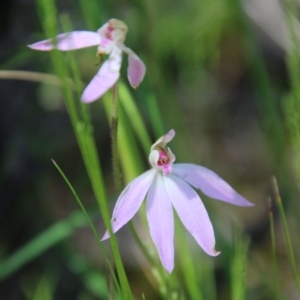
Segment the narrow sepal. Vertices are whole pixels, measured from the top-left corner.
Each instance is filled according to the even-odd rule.
[[[171,273],[174,267],[174,223],[172,206],[170,200],[164,181],[166,177],[159,173],[157,173],[153,182],[149,190],[147,198],[147,217],[149,225],[149,228],[152,239],[157,249],[162,264],[167,271]]]
[[[171,175],[167,177],[166,176],[165,181],[168,193],[172,203],[179,217],[183,224],[190,233],[201,247],[208,255],[215,256],[221,253],[215,250],[215,239],[213,227],[207,212],[200,198],[192,187],[182,180],[174,175]]]
[[[214,172],[204,167],[193,164],[173,164],[173,173],[187,182],[196,188],[199,189],[205,194],[210,197],[239,206],[252,206],[254,205],[236,192],[230,185]]]
[[[62,51],[66,51],[84,48],[99,45],[101,40],[100,36],[96,32],[84,31],[75,31],[71,32],[65,33],[60,34],[54,38],[41,41],[28,45],[28,47],[35,50],[44,51],[49,51],[53,49],[57,49]]]
[[[153,180],[155,174],[155,170],[151,169],[138,177],[129,184],[128,184],[119,197],[114,208],[111,221],[112,227],[114,233],[116,232],[124,225],[135,215],[142,203]],[[108,230],[103,236],[102,240],[109,238]]]

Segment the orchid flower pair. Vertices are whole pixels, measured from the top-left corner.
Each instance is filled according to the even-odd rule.
[[[103,64],[96,75],[85,89],[81,98],[82,102],[89,103],[95,101],[100,97],[110,88],[116,83],[120,75],[120,71],[122,59],[122,52],[128,53],[128,79],[132,87],[137,88],[145,76],[146,67],[140,58],[129,48],[124,45],[124,43],[128,29],[125,23],[116,19],[111,19],[95,32],[87,31],[76,31],[60,34],[53,39],[43,40],[27,46],[31,48],[31,49],[43,51],[49,51],[53,49],[57,49],[62,51],[66,51],[84,48],[98,45],[97,54],[101,59],[103,54],[109,54],[109,58]]]
[[[214,256],[220,254],[215,249],[215,237],[212,225],[206,210],[200,198],[193,188],[199,189],[207,196],[239,206],[250,206],[254,205],[239,194],[215,173],[204,167],[193,164],[173,164],[176,158],[169,148],[165,145],[172,140],[175,135],[175,131],[171,130],[155,142],[151,147],[149,159],[152,168],[132,181],[123,191],[116,202],[111,221],[112,229],[114,233],[131,220],[138,210],[146,196],[147,198],[146,208],[151,237],[157,249],[159,257],[164,267],[170,274],[174,267],[174,230],[173,207],[183,224],[203,250],[209,255]],[[96,32],[84,31],[76,31],[60,34],[55,38],[41,41],[28,46],[33,49],[44,51],[55,49],[66,51],[98,45],[97,55],[109,54],[109,58],[103,64],[96,75],[85,89],[82,95],[82,101],[88,103],[96,100],[115,84],[119,77],[122,58],[122,52],[127,53],[129,62],[128,73],[128,78],[131,85],[136,88],[144,78],[146,68],[144,64],[135,53],[124,45],[125,38],[128,30],[126,25],[121,21],[112,18]],[[101,240],[105,240],[110,237],[107,231]]]
[[[199,189],[205,194],[210,197],[239,206],[250,206],[254,205],[240,195],[227,183],[216,174],[207,168],[193,164],[174,164],[175,157],[170,148],[166,148],[166,144],[172,140],[175,135],[175,130],[170,130],[169,132],[157,140],[152,146],[150,151],[149,160],[152,168],[138,177],[127,185],[119,197],[113,211],[111,223],[114,234],[135,215],[142,203],[145,197],[147,197],[146,210],[151,237],[157,249],[159,257],[164,268],[171,274],[174,267],[174,231],[173,208],[174,208],[183,224],[203,250],[212,257],[221,253],[215,250],[215,240],[214,231],[210,220],[206,210],[200,198],[193,188]],[[102,240],[109,239],[109,234],[107,230]]]

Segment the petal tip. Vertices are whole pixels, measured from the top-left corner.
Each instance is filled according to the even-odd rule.
[[[242,198],[242,202],[241,200],[239,205],[245,207],[251,207],[255,206],[255,204],[247,200],[243,197]]]
[[[106,239],[110,238],[109,232],[107,230],[101,240],[101,241],[108,240]]]
[[[214,248],[213,247],[212,251],[214,255],[214,256],[218,256],[221,252],[222,251],[219,251]]]
[[[87,104],[91,103],[97,100],[98,98],[95,99],[91,98],[87,98],[82,96],[81,98],[81,102]]]
[[[171,274],[174,268],[174,263],[173,263],[169,265],[167,265],[163,264],[164,269],[170,274]]]
[[[42,51],[49,51],[53,49],[54,47],[50,41],[48,40],[44,40],[42,41],[36,42],[32,44],[27,45],[27,47],[28,47],[33,50]]]
[[[33,50],[41,50],[40,47],[37,46],[35,42],[34,44],[31,44],[27,45],[27,47]]]
[[[176,130],[172,129],[168,132],[169,135],[174,136],[175,136],[175,131]]]
[[[81,102],[87,104],[94,102],[100,98],[106,91],[100,90],[100,93],[95,89],[89,85],[88,85],[83,92],[83,93],[81,97]]]

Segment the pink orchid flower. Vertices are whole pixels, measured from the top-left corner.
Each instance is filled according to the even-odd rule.
[[[254,205],[240,195],[227,183],[216,174],[207,168],[193,164],[173,164],[175,160],[175,156],[170,149],[165,147],[167,143],[171,141],[175,135],[175,130],[170,130],[167,134],[163,136],[152,145],[149,157],[149,161],[153,168],[144,173],[131,182],[123,191],[117,201],[113,212],[111,224],[114,234],[133,217],[141,205],[147,195],[146,209],[148,222],[152,239],[157,249],[161,261],[164,268],[171,274],[174,266],[174,233],[173,206],[183,224],[195,239],[200,246],[208,255],[215,256],[219,254],[215,249],[215,240],[214,231],[210,220],[206,210],[200,198],[193,188],[199,189],[207,196],[239,206],[250,206]],[[109,234],[107,230],[102,240],[109,239]]]
[[[116,83],[120,75],[120,71],[122,59],[122,52],[128,53],[128,78],[132,87],[137,88],[143,79],[146,71],[146,67],[140,58],[129,48],[124,45],[124,43],[128,29],[125,23],[116,19],[111,19],[95,32],[85,31],[74,31],[72,32],[59,34],[56,38],[40,41],[27,46],[31,48],[31,49],[43,51],[49,51],[53,49],[57,49],[62,51],[66,51],[84,48],[98,45],[97,54],[101,59],[103,54],[109,54],[109,58],[103,64],[96,75],[85,89],[81,97],[82,102],[89,103],[95,101],[100,97],[110,88]]]

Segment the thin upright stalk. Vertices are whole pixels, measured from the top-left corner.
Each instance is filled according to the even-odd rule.
[[[284,232],[284,234],[286,242],[287,252],[290,263],[293,273],[297,288],[299,296],[300,296],[300,278],[299,276],[297,267],[294,253],[290,235],[289,232],[287,221],[285,215],[284,209],[282,203],[281,197],[279,191],[276,178],[274,177],[273,176],[272,181],[273,188],[275,195],[275,200],[277,204],[279,211],[280,217],[282,224]]]
[[[118,87],[117,82],[112,88],[112,98],[111,119],[111,134],[112,156],[112,160],[113,174],[115,187],[116,191],[121,191],[122,187],[121,173],[119,160],[118,151],[118,131],[119,109],[119,98]]]
[[[273,209],[271,201],[271,199],[269,199],[269,210],[270,230],[271,241],[272,251],[272,259],[273,263],[274,283],[274,295],[275,299],[279,300],[280,298],[279,280],[278,273],[278,266],[276,256],[276,248],[275,235],[274,222]]]
[[[249,238],[243,236],[241,227],[239,227],[234,234],[234,238],[235,242],[233,259],[231,265],[231,299],[234,300],[246,299],[246,291],[247,273],[248,253],[250,241]]]

